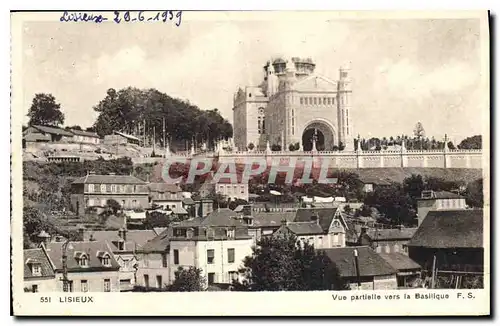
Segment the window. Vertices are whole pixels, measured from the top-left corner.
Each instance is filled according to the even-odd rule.
[[[161,275],[157,275],[156,278],[157,288],[162,288],[162,277]]]
[[[102,258],[102,263],[104,266],[108,266],[112,265],[110,263],[110,257],[108,256],[106,256]]]
[[[68,281],[65,285],[63,282],[63,292],[73,292],[73,281]]]
[[[327,98],[323,98],[323,105],[327,105]]]
[[[177,265],[179,264],[179,253],[178,249],[174,249],[173,254],[174,252],[174,264]]]
[[[335,98],[333,98],[331,100],[333,106],[335,103]]]
[[[137,200],[133,200],[133,207],[136,208],[137,208]]]
[[[245,188],[242,184],[240,187],[241,194],[244,194],[245,192]]]
[[[207,252],[207,263],[209,264],[213,264],[215,259],[215,254],[213,249],[208,249]]]
[[[235,261],[235,249],[233,248],[229,248],[227,249],[228,259],[228,263],[234,263]]]
[[[125,200],[122,200],[121,203],[123,209],[125,206]]]
[[[89,184],[88,187],[88,191],[90,192],[94,192],[94,184]]]
[[[162,254],[162,267],[167,267],[167,256],[166,254]]]
[[[395,244],[393,248],[394,248],[394,252],[399,252],[400,251],[399,248],[398,244]]]
[[[331,98],[327,98],[327,105],[331,105]]]
[[[313,99],[313,104],[316,105],[317,105],[317,99],[315,96]]]
[[[82,255],[79,261],[79,265],[83,267],[89,266],[88,265],[88,259],[86,255]]]
[[[111,185],[111,192],[113,192],[113,193],[117,191],[116,189],[117,189],[116,185]]]
[[[208,284],[211,284],[215,283],[215,273],[208,273]]]
[[[303,103],[303,98],[301,96],[300,101],[301,106]]]
[[[106,206],[106,201],[107,203],[106,199],[101,199],[101,206],[104,207]]]
[[[235,230],[233,229],[228,229],[230,230],[226,230],[226,237],[229,238],[233,239],[235,236]]]
[[[104,292],[111,292],[111,284],[110,279],[104,279]]]
[[[38,291],[38,285],[34,284],[32,286],[32,291],[33,293],[37,293]]]
[[[124,250],[124,242],[120,240],[120,241],[117,242],[118,246],[118,250]]]
[[[94,206],[94,199],[88,199],[87,202],[87,206],[89,207]]]
[[[106,185],[105,184],[101,184],[100,189],[102,193],[105,193],[106,191]]]
[[[150,287],[149,286],[149,276],[148,274],[144,274],[144,283],[146,288]]]
[[[81,280],[81,292],[87,292],[89,291],[88,286],[88,281],[86,280]]]
[[[38,264],[33,264],[32,267],[32,272],[33,276],[41,276],[41,266]]]

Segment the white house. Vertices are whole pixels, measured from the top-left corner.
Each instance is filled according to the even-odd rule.
[[[170,280],[175,280],[175,272],[179,267],[188,268],[192,266],[200,268],[208,284],[220,283],[231,284],[233,279],[239,278],[237,271],[242,265],[244,258],[252,254],[252,237],[249,236],[248,227],[241,219],[237,219],[236,213],[228,209],[218,209],[203,219],[193,219],[181,222],[172,226],[173,235],[170,239],[169,260]]]
[[[339,208],[307,208],[297,210],[295,217],[292,222],[284,220],[281,226],[275,233],[277,236],[285,234],[293,234],[302,241],[312,243],[316,249],[337,248],[346,247],[346,233],[351,231],[341,214]]]

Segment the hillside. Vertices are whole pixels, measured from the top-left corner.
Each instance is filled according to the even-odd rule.
[[[412,174],[419,174],[425,177],[430,177],[441,178],[447,181],[451,181],[468,183],[475,180],[482,178],[483,174],[482,169],[472,169],[450,168],[447,169],[443,168],[365,168],[363,169],[346,169],[344,170],[358,174],[360,178],[367,177],[374,177],[391,180],[392,181],[401,183],[404,179]]]

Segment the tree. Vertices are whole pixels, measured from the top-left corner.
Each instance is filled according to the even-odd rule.
[[[364,204],[372,207],[376,207],[380,213],[384,214],[390,224],[399,225],[403,224],[406,225],[413,225],[415,222],[416,213],[415,212],[415,201],[409,194],[405,192],[401,184],[394,183],[390,187],[378,188],[373,192],[368,194],[365,199]]]
[[[422,190],[424,190],[424,181],[421,175],[417,175],[413,174],[411,176],[404,179],[403,183],[404,191],[409,194],[411,198],[417,198],[421,196]]]
[[[205,278],[201,275],[202,271],[201,269],[194,267],[189,267],[188,269],[184,269],[180,266],[176,272],[175,270],[175,279],[173,283],[168,287],[168,290],[174,292],[191,292],[204,291],[206,287],[206,282]]]
[[[110,209],[111,209],[114,215],[116,215],[119,210],[121,210],[122,207],[121,206],[115,199],[108,199],[106,203],[106,206]]]
[[[476,136],[469,137],[461,141],[459,145],[458,146],[459,149],[482,149],[482,136],[480,135],[474,135]]]
[[[49,125],[56,126],[60,125],[64,123],[64,114],[61,112],[59,103],[56,103],[55,97],[51,94],[40,93],[35,95],[31,106],[28,113],[29,121],[29,125]]]
[[[249,146],[247,146],[250,151],[254,149],[255,147],[255,146],[252,142],[247,145]]]
[[[455,147],[452,141],[450,141],[447,143],[448,149],[453,150],[455,149]]]
[[[242,276],[242,282],[236,281],[234,285],[235,290],[248,291],[295,291],[318,290],[345,289],[340,279],[338,271],[328,258],[323,252],[314,250],[313,246],[306,243],[300,243],[294,235],[280,235],[269,237],[263,237],[252,250],[252,255],[245,258],[243,265],[239,272]]]
[[[476,180],[468,184],[466,188],[466,204],[472,207],[483,208],[484,204],[483,187],[483,178]]]
[[[143,223],[146,227],[151,229],[157,227],[167,227],[171,224],[171,220],[170,216],[164,213],[154,211],[152,212],[146,212],[146,217]]]
[[[423,126],[421,122],[417,122],[417,125],[416,123],[413,133],[414,131],[414,136],[419,140],[424,137],[425,137],[425,131]]]

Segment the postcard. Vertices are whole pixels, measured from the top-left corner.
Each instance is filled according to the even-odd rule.
[[[489,13],[485,11],[438,12],[230,11],[161,11],[11,12],[12,270],[13,311],[16,316],[72,315],[77,316],[271,316],[430,316],[490,315],[490,70]]]

